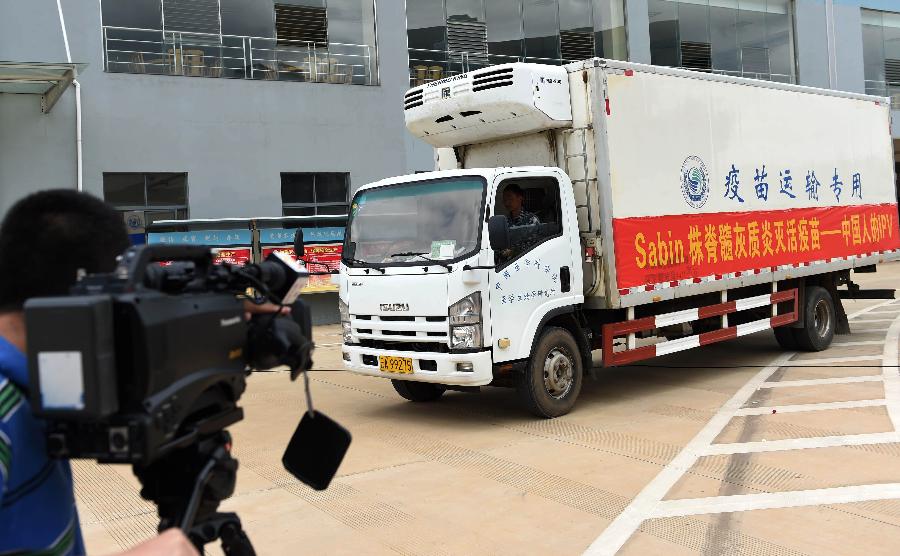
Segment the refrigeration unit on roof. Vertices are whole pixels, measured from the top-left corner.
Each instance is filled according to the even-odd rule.
[[[564,67],[536,64],[516,63],[489,67],[435,81],[412,89],[405,95],[404,106],[407,127],[412,134],[436,147],[448,147],[485,142],[550,129],[571,127],[572,119],[568,75]]]

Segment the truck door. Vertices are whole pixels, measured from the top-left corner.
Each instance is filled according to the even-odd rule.
[[[559,175],[548,170],[546,175],[524,174],[520,177],[504,175],[497,184],[492,214],[506,216],[510,229],[510,250],[495,254],[495,268],[491,273],[490,300],[494,362],[500,362],[521,359],[529,356],[534,335],[543,316],[554,309],[572,305],[573,298],[582,294],[582,271],[579,260],[573,258],[573,247],[577,252],[576,218],[570,183],[566,180],[561,184]]]

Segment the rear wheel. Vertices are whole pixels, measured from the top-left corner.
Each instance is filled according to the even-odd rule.
[[[428,383],[399,380],[392,379],[391,382],[394,388],[399,395],[407,400],[414,402],[430,402],[439,399],[445,391],[444,386]]]
[[[821,351],[827,349],[833,340],[837,318],[833,299],[826,289],[818,286],[808,286],[806,290],[804,305],[804,318],[803,327],[791,329],[794,334],[794,338],[799,348],[806,351]]]
[[[581,389],[583,377],[582,361],[577,343],[571,333],[562,328],[552,327],[545,330],[537,344],[525,372],[519,379],[517,390],[526,407],[537,416],[548,418],[564,415],[573,408]]]

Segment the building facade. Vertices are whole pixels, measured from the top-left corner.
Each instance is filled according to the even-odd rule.
[[[407,3],[410,75],[412,85],[462,71],[509,61],[560,63],[596,56],[856,92],[892,96],[895,107],[900,109],[900,0],[423,0]],[[900,139],[900,119],[894,118],[893,136]]]
[[[426,148],[414,149],[404,130],[401,99],[407,85],[406,45],[403,3],[369,0],[83,0],[54,0],[0,0],[0,61],[86,63],[78,73],[82,149],[80,178],[76,133],[76,90],[69,86],[49,114],[42,114],[39,96],[0,94],[0,213],[23,194],[46,187],[75,187],[79,178],[84,189],[130,210],[147,209],[148,222],[166,218],[222,218],[331,213],[344,211],[350,188],[384,177],[431,168],[433,158]]]

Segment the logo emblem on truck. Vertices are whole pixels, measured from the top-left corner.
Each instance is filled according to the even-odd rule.
[[[684,162],[681,171],[681,184],[683,196],[688,205],[695,209],[699,209],[705,205],[709,196],[709,174],[703,161],[698,156],[689,156]]]

